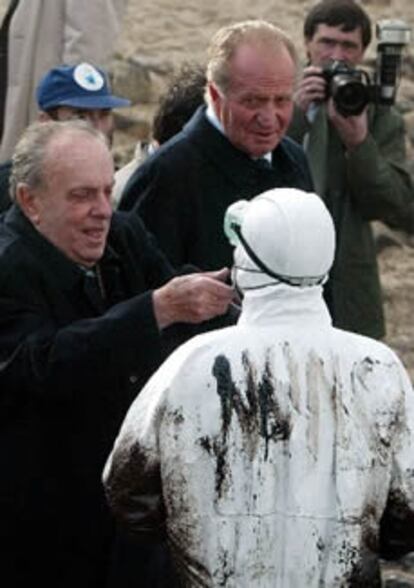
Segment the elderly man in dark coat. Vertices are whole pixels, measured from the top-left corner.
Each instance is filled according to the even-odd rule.
[[[17,147],[13,160],[12,187],[16,203],[0,219],[0,395],[1,435],[0,466],[2,475],[0,494],[1,583],[9,588],[39,584],[56,588],[101,588],[105,586],[113,533],[112,522],[105,503],[100,478],[105,459],[128,406],[145,381],[174,343],[191,333],[171,333],[174,323],[198,323],[225,312],[232,296],[232,288],[216,278],[226,278],[226,271],[175,276],[171,267],[136,217],[112,212],[113,161],[103,135],[84,122],[41,122],[28,129]]]
[[[205,270],[231,264],[232,253],[222,231],[225,210],[233,202],[241,198],[249,199],[268,188],[286,186],[311,191],[312,183],[302,148],[292,140],[285,137],[292,113],[297,57],[292,41],[279,29],[264,21],[247,21],[226,27],[218,32],[211,43],[206,92],[208,106],[200,108],[182,131],[159,149],[137,169],[127,184],[120,202],[120,209],[135,209],[142,217],[173,264],[193,263]]]

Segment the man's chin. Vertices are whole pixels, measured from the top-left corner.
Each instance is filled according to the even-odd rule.
[[[83,260],[82,265],[85,265],[87,267],[92,267],[98,263],[101,259],[104,253],[104,247],[99,247],[91,249],[90,248],[87,252],[83,252],[82,258]]]
[[[258,158],[262,157],[268,153],[273,151],[277,146],[280,142],[279,136],[277,139],[269,140],[270,141],[263,140],[257,141],[252,147],[251,153],[253,157]]]

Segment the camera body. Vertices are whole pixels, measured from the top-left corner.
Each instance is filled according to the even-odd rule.
[[[411,30],[402,20],[385,19],[378,22],[376,27],[377,47],[377,56],[375,72],[372,80],[367,72],[361,69],[351,67],[344,61],[335,60],[328,63],[322,68],[322,75],[326,81],[326,98],[332,97],[337,111],[344,116],[351,116],[360,114],[371,101],[379,104],[392,105],[395,101],[398,77],[400,71],[402,50],[410,42]]]
[[[322,75],[326,82],[326,99],[332,97],[337,111],[344,116],[351,116],[360,114],[372,99],[372,87],[369,76],[364,70],[351,68],[346,62],[338,60],[333,60],[325,65],[322,70]]]

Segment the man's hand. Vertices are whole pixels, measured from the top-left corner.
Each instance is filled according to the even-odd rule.
[[[348,151],[350,151],[359,145],[366,139],[368,132],[368,121],[366,109],[359,116],[351,116],[345,117],[338,113],[331,97],[327,104],[327,112],[332,125],[336,128],[340,138]],[[295,94],[295,103],[305,114],[313,101],[322,102],[326,100],[326,81],[322,75],[322,68],[317,66],[308,66],[304,70],[302,79]]]
[[[368,132],[368,118],[366,108],[360,115],[354,116],[349,116],[345,117],[338,113],[332,99],[329,99],[327,107],[328,117],[335,128],[342,142],[348,151],[351,151],[359,145],[366,139]]]
[[[162,287],[153,292],[154,313],[160,330],[176,322],[199,323],[225,313],[234,296],[234,291],[232,287],[224,283],[230,273],[226,267],[221,270],[212,272],[197,273],[175,277]]]
[[[321,74],[322,72],[322,68],[317,66],[309,66],[304,69],[302,80],[299,83],[294,98],[296,105],[301,109],[303,113],[306,113],[311,103],[315,101],[320,102],[325,100],[326,85],[326,81]]]

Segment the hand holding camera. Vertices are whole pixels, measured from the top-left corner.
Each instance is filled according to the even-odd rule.
[[[314,65],[309,65],[304,69],[302,78],[298,85],[294,98],[296,105],[305,113],[307,113],[309,108],[312,103],[316,103],[324,101],[326,97],[326,82],[322,75],[322,68]]]
[[[377,48],[377,64],[372,81],[367,72],[362,69],[356,68],[341,60],[331,60],[325,63],[322,67],[310,66],[305,69],[304,76],[296,97],[298,104],[305,112],[312,101],[323,101],[331,98],[337,112],[344,117],[357,116],[361,114],[369,103],[374,103],[388,105],[394,105],[403,49],[410,41],[411,29],[402,20],[382,20],[377,23],[376,32],[378,41]],[[316,81],[319,75],[323,82]]]
[[[327,101],[328,117],[337,130],[340,138],[347,150],[351,150],[364,141],[368,131],[368,123],[365,108],[367,103],[366,88],[363,82],[358,76],[353,77],[348,73],[353,71],[343,62],[332,62],[324,68],[311,65],[304,70],[304,76],[299,85],[295,97],[296,105],[311,116],[310,105]]]
[[[351,151],[364,142],[368,134],[369,130],[368,118],[366,109],[364,108],[360,113],[352,115],[344,115],[337,110],[333,98],[329,98],[327,105],[327,111],[328,117],[331,123],[336,130],[339,137],[347,152]]]

